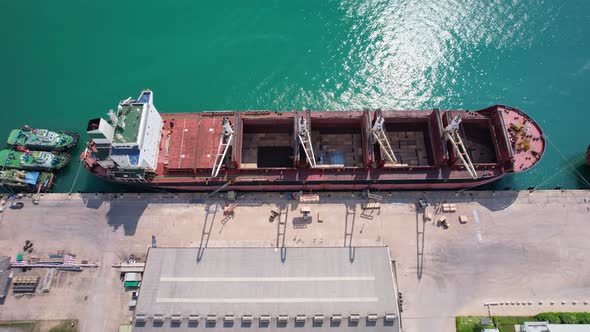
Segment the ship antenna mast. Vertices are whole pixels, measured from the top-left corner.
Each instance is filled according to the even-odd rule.
[[[112,126],[115,127],[118,125],[118,119],[117,115],[114,111],[113,109],[109,109],[108,113],[107,113],[111,122]]]
[[[460,136],[459,131],[461,120],[460,116],[455,116],[450,122],[448,126],[445,129],[445,133],[446,139],[450,141],[456,154],[464,165],[466,169],[473,179],[478,179],[474,164],[472,162]]]

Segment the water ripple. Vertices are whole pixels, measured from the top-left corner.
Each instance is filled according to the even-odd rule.
[[[343,0],[339,6],[345,13],[343,21],[351,26],[343,45],[347,52],[343,57],[339,71],[346,73],[347,80],[338,87],[344,90],[338,94],[331,90],[320,91],[324,103],[334,108],[353,108],[378,107],[403,109],[435,107],[453,100],[456,106],[461,106],[461,96],[469,91],[469,87],[486,85],[486,77],[494,68],[494,63],[482,67],[477,60],[482,48],[497,48],[496,65],[505,50],[530,47],[534,40],[534,33],[548,29],[552,23],[551,14],[558,9],[545,4],[542,0],[477,2],[452,0],[444,0],[433,2],[415,0],[397,1],[366,0],[360,3],[356,0]],[[343,75],[335,74],[332,79],[339,80]]]

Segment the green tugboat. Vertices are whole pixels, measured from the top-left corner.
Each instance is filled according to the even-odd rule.
[[[66,166],[70,160],[70,156],[66,154],[55,153],[42,151],[30,151],[21,147],[19,147],[18,151],[10,150],[0,150],[0,169],[15,169],[35,171],[56,171]]]
[[[51,172],[38,172],[18,170],[5,170],[0,172],[0,187],[10,188],[11,190],[21,192],[48,192],[51,188],[53,184],[54,176]]]
[[[74,132],[62,131],[58,132],[50,131],[46,129],[37,129],[26,126],[24,128],[12,130],[7,140],[8,144],[13,147],[20,146],[29,149],[47,151],[62,151],[76,146],[79,140],[79,135]]]

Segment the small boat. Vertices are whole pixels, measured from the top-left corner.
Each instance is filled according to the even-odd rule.
[[[12,147],[21,146],[28,149],[47,151],[62,151],[76,146],[79,140],[79,137],[78,133],[65,131],[56,132],[45,129],[37,129],[26,126],[24,128],[12,130],[6,142]]]
[[[49,192],[53,184],[54,176],[51,172],[39,172],[19,170],[5,170],[0,172],[0,186],[9,188],[14,191],[25,192]]]
[[[21,147],[19,151],[11,150],[0,150],[0,169],[13,169],[37,171],[55,171],[64,167],[69,163],[70,157],[68,154],[60,153],[55,153],[43,151],[30,151]]]

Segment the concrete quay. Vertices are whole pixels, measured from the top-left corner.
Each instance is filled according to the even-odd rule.
[[[430,192],[384,192],[380,210],[362,210],[364,201],[358,193],[321,193],[320,203],[304,204],[311,207],[311,223],[303,220],[298,202],[278,193],[245,194],[236,200],[235,217],[227,219],[223,213],[224,199],[220,197],[208,198],[203,194],[45,194],[37,206],[25,198],[23,210],[6,209],[0,216],[0,255],[17,256],[26,240],[35,242],[35,255],[44,255],[62,250],[76,254],[78,258],[100,263],[100,267],[79,272],[59,272],[50,293],[18,298],[10,295],[0,307],[0,320],[43,319],[80,319],[80,331],[116,331],[120,324],[128,323],[133,313],[126,307],[131,295],[125,292],[117,270],[110,265],[123,261],[131,254],[144,257],[154,235],[158,246],[206,248],[211,247],[299,247],[346,246],[388,245],[394,261],[398,287],[403,294],[402,328],[408,332],[433,331],[454,332],[454,316],[459,315],[486,315],[488,308],[483,304],[492,303],[491,309],[495,314],[524,315],[547,311],[590,311],[590,266],[586,263],[590,245],[590,191],[564,191]],[[424,212],[415,205],[419,198],[426,198],[433,221],[425,221]],[[453,213],[441,213],[441,203],[455,203],[458,209]],[[444,215],[451,226],[447,229],[437,226],[435,221]],[[281,213],[274,222],[269,222],[271,209]],[[470,220],[465,224],[459,224],[459,215],[465,215]]]

